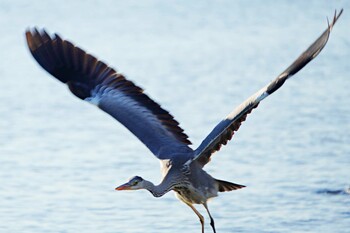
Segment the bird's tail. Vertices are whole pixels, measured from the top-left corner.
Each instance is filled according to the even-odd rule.
[[[227,181],[217,180],[216,178],[216,180],[218,184],[218,188],[219,192],[223,192],[235,190],[240,189],[246,187],[246,186],[238,184],[232,183]]]

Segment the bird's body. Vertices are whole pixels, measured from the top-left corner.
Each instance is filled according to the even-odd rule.
[[[174,172],[178,176],[182,182],[174,186],[173,190],[176,192],[176,195],[179,199],[187,204],[202,204],[206,203],[208,199],[216,197],[219,190],[219,185],[217,181],[205,171],[196,163],[192,163],[188,166],[184,164],[174,165],[174,167],[170,167],[169,172],[170,177],[173,177]]]
[[[328,41],[330,31],[342,12],[335,14],[333,21],[317,40],[283,72],[274,80],[250,97],[235,109],[210,132],[197,149],[193,150],[189,145],[191,144],[188,138],[172,115],[144,93],[142,89],[105,64],[68,41],[62,39],[57,35],[50,37],[43,29],[40,33],[37,29],[26,31],[27,42],[32,55],[43,68],[60,81],[67,84],[72,93],[79,98],[95,105],[110,115],[121,123],[146,145],[151,152],[161,161],[162,181],[157,185],[138,176],[134,177],[124,184],[116,188],[116,190],[127,190],[146,189],[151,192],[153,196],[159,197],[172,190],[176,192],[177,197],[191,208],[200,219],[202,229],[204,233],[204,217],[194,208],[193,204],[202,204],[206,209],[209,215],[212,228],[216,232],[213,219],[208,209],[207,203],[208,199],[215,197],[221,192],[239,189],[245,186],[213,178],[202,168],[211,160],[211,155],[228,142],[239,128],[249,113],[258,106],[261,101],[281,87],[287,79],[291,77],[300,70],[309,62],[318,55]]]
[[[202,204],[206,203],[208,199],[212,198],[217,196],[218,190],[218,184],[215,179],[202,169],[195,163],[189,166],[189,168],[183,167],[183,172],[182,177],[186,182],[178,186],[174,187],[176,194],[179,199],[187,204]]]
[[[211,198],[218,196],[218,192],[229,191],[245,187],[246,186],[224,181],[218,180],[214,178],[204,170],[198,162],[192,162],[189,166],[184,164],[179,167],[174,167],[174,170],[178,171],[179,169],[181,172],[181,177],[184,182],[174,187],[176,194],[179,199],[187,204],[204,204]]]

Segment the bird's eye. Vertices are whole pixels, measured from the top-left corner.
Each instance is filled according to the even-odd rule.
[[[138,182],[139,181],[135,180],[132,185],[133,185],[133,186],[138,184]]]

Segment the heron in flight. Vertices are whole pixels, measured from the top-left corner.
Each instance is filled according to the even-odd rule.
[[[213,218],[209,211],[207,203],[208,199],[215,197],[221,192],[232,191],[246,186],[216,179],[202,169],[210,160],[212,154],[217,151],[230,140],[246,118],[261,101],[281,87],[287,79],[294,75],[319,54],[326,44],[333,26],[342,13],[342,9],[338,14],[335,12],[333,20],[319,38],[284,71],[274,80],[247,99],[232,111],[226,118],[219,122],[216,126],[195,150],[188,146],[192,143],[172,115],[144,93],[143,89],[126,79],[123,75],[88,53],[56,34],[51,37],[44,29],[40,30],[34,28],[26,31],[26,37],[30,52],[38,63],[48,72],[63,83],[67,84],[71,92],[79,98],[95,105],[116,119],[130,131],[161,161],[162,181],[157,185],[138,176],[133,177],[127,182],[119,186],[115,190],[130,190],[147,189],[154,197],[160,197],[172,190],[175,191],[177,197],[191,208],[200,219],[202,233],[204,232],[204,218],[193,205],[200,204],[204,206],[209,216],[212,229],[216,232]]]

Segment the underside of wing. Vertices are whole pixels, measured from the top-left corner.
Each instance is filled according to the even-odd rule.
[[[52,38],[43,30],[34,29],[26,31],[26,38],[31,53],[38,63],[49,73],[62,82],[67,84],[72,93],[81,99],[88,101],[96,105],[101,109],[119,121],[137,137],[160,159],[169,159],[176,153],[187,153],[192,151],[188,145],[191,144],[187,136],[179,126],[179,124],[170,113],[162,108],[145,94],[142,89],[108,66],[103,62],[67,41],[61,39],[56,33]]]
[[[286,80],[296,73],[317,56],[327,43],[330,33],[334,25],[342,13],[343,9],[339,13],[335,12],[333,20],[328,26],[328,27],[314,43],[305,51],[283,72],[274,80],[266,86],[250,97],[241,104],[214,128],[195,151],[195,155],[194,159],[204,166],[205,164],[209,162],[212,154],[217,151],[231,139],[234,134],[239,128],[241,124],[252,110],[257,107],[262,100],[274,92],[282,86]]]

